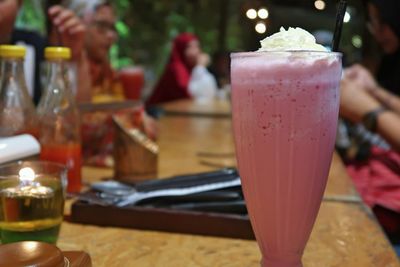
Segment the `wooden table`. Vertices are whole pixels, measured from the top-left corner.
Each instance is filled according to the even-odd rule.
[[[166,115],[185,116],[189,116],[223,118],[230,118],[231,114],[231,106],[229,101],[216,99],[214,100],[199,100],[195,101],[191,100],[181,100],[164,104],[160,106],[164,111]]]
[[[92,257],[95,266],[109,266],[172,267],[234,266],[259,267],[260,254],[256,242],[243,240],[134,230],[105,227],[87,226],[65,222],[62,226],[61,234],[58,244],[62,249],[80,249],[89,252]],[[344,202],[335,198],[328,198],[323,203],[303,259],[304,267],[362,267],[399,266],[397,257],[382,232],[375,219],[361,202]],[[225,165],[230,166],[235,164],[233,141],[231,133],[231,123],[229,119],[217,119],[210,117],[184,116],[166,116],[161,119],[160,124],[161,135],[159,142],[161,150],[159,165],[159,176],[162,177],[193,172],[209,171],[215,169],[212,165]],[[339,158],[334,154],[325,197],[336,196],[347,198],[357,197],[350,180]],[[112,170],[85,167],[83,171],[83,178],[89,182],[112,176]],[[202,152],[215,153],[224,153],[226,157],[200,157]]]

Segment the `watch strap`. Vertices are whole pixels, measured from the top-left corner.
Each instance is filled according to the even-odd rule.
[[[377,127],[377,118],[379,114],[383,112],[389,110],[385,107],[380,107],[378,108],[373,110],[367,113],[363,116],[362,121],[363,125],[370,131],[375,132]]]

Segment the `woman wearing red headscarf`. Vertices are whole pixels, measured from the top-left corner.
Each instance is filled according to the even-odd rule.
[[[207,71],[206,66],[209,61],[208,55],[202,53],[198,39],[195,35],[188,33],[183,33],[174,38],[172,52],[169,61],[161,77],[152,94],[146,103],[152,105],[180,99],[202,99],[215,97],[217,86],[214,77]]]

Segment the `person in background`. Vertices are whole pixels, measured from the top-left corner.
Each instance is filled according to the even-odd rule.
[[[0,44],[21,44],[28,47],[28,51],[30,60],[25,61],[25,69],[30,69],[25,73],[32,73],[32,78],[28,77],[27,81],[32,80],[32,84],[27,84],[32,94],[35,103],[38,103],[41,95],[40,82],[40,63],[43,59],[44,47],[47,45],[46,40],[36,33],[23,30],[15,29],[14,25],[18,11],[22,4],[22,0],[0,0]],[[72,13],[66,9],[59,6],[55,6],[48,9],[49,19],[59,33],[60,37],[64,40],[65,44],[70,48],[77,57],[83,53],[83,39],[85,31],[85,28],[77,17]],[[79,86],[78,92],[85,91],[84,86]],[[80,66],[82,62],[78,62],[78,66]]]
[[[400,7],[400,2],[397,0],[371,0],[368,6],[370,17],[369,29],[384,51],[384,56],[377,74],[377,80],[379,84],[393,93],[400,96],[400,21],[399,17]]]
[[[398,96],[400,96],[400,23],[399,15],[400,9],[400,1],[396,0],[368,0],[367,3],[368,14],[369,20],[367,26],[369,30],[383,51],[383,56],[376,74],[376,79],[378,84],[389,91]]]
[[[86,28],[86,35],[84,41],[84,48],[89,64],[89,77],[85,78],[90,81],[90,89],[81,102],[103,103],[108,102],[118,102],[126,99],[123,85],[117,72],[112,67],[109,58],[109,53],[112,46],[118,38],[118,34],[115,25],[117,18],[113,7],[111,1],[101,0],[65,0],[62,5],[72,10],[80,17],[85,24]],[[141,130],[150,138],[156,139],[157,135],[157,127],[156,122],[145,113],[144,108],[137,108],[125,109],[113,112],[95,112],[82,114],[82,137],[83,151],[85,164],[91,165],[113,167],[113,141],[115,137],[112,115],[117,114],[125,117],[129,120],[133,121],[133,125]]]
[[[372,208],[392,242],[396,244],[400,244],[400,96],[400,46],[399,42],[400,34],[400,21],[397,16],[400,11],[400,1],[394,0],[368,0],[368,6],[369,20],[368,27],[385,54],[376,78],[365,68],[360,65],[355,65],[345,70],[341,86],[340,115],[349,122],[348,132],[353,144],[347,151],[345,158],[348,172],[365,203]]]
[[[197,100],[214,98],[217,90],[217,85],[215,79],[208,71],[206,67],[209,62],[209,57],[202,52],[198,38],[194,35],[190,33],[182,33],[175,38],[173,42],[172,51],[168,62],[162,75],[147,102],[149,106],[167,102],[180,99],[193,99]]]
[[[101,102],[121,101],[125,99],[124,90],[117,73],[112,67],[109,60],[109,53],[110,49],[117,39],[118,35],[115,25],[116,21],[116,16],[112,5],[110,1],[100,0],[69,0],[62,4],[74,11],[84,22],[86,26],[86,34],[84,42],[84,46],[89,62],[91,87],[90,91],[82,101]]]
[[[47,42],[52,46],[63,46],[71,48],[71,61],[76,68],[76,72],[73,73],[70,81],[75,95],[77,101],[81,102],[88,98],[90,88],[90,84],[87,78],[89,71],[89,66],[84,46],[84,42],[86,34],[86,28],[81,20],[74,12],[59,5],[53,5],[48,8],[48,16],[50,32]]]
[[[357,143],[354,149],[357,153],[356,158],[347,156],[346,167],[348,172],[365,203],[371,207],[388,235],[389,239],[396,244],[400,244],[400,118],[400,98],[384,89],[378,86],[374,87],[366,87],[361,85],[367,83],[374,84],[375,80],[370,73],[358,66],[354,66],[344,72],[344,78],[341,85],[340,115],[354,124],[349,129],[352,140]],[[351,152],[352,148],[347,150]]]

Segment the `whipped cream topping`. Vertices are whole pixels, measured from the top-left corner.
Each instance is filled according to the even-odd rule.
[[[290,27],[286,30],[281,26],[280,31],[260,41],[261,47],[258,51],[328,51],[325,47],[321,45],[316,43],[315,37],[307,31],[303,29],[298,27],[294,28]]]

